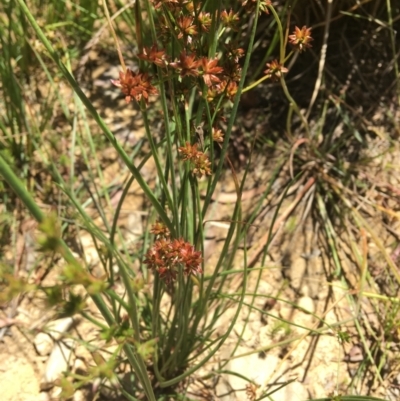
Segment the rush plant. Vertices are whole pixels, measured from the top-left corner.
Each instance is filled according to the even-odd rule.
[[[245,299],[248,268],[246,257],[246,234],[249,221],[243,219],[241,200],[246,174],[239,181],[228,151],[242,93],[251,90],[265,80],[279,81],[292,108],[301,120],[307,141],[311,141],[308,123],[289,93],[285,81],[288,60],[311,47],[312,31],[308,26],[298,27],[289,35],[270,0],[243,0],[235,3],[219,0],[135,0],[133,7],[135,36],[131,39],[137,48],[135,67],[129,67],[104,0],[103,5],[120,63],[120,73],[112,79],[113,87],[126,99],[126,107],[133,107],[132,103],[140,110],[150,151],[139,153],[134,162],[122,144],[118,141],[85,94],[23,0],[14,0],[63,77],[73,89],[76,96],[96,122],[131,175],[114,210],[111,224],[100,227],[87,213],[76,195],[73,184],[66,180],[56,163],[50,161],[48,166],[54,183],[64,194],[82,226],[90,233],[96,244],[103,273],[102,278],[94,277],[84,260],[74,255],[64,242],[60,225],[55,215],[46,216],[13,171],[9,163],[0,155],[0,173],[40,225],[42,251],[58,253],[66,260],[59,283],[50,289],[15,284],[3,298],[15,296],[15,287],[21,291],[42,290],[47,294],[49,303],[67,314],[81,313],[98,327],[102,338],[117,345],[113,359],[99,375],[110,379],[114,365],[126,358],[135,376],[129,387],[121,390],[128,400],[145,399],[153,401],[183,394],[189,379],[216,355],[234,328]],[[149,231],[143,241],[143,247],[137,258],[140,267],[134,270],[132,260],[117,244],[117,222],[127,194],[135,181],[143,192],[149,205]],[[232,214],[225,220],[229,227],[222,250],[214,266],[206,265],[203,255],[209,214],[217,185],[225,169],[230,169],[236,192],[236,202]],[[253,83],[246,82],[260,16],[276,21],[279,42],[279,56],[265,64],[264,77]],[[241,285],[238,291],[230,291],[230,284],[235,275],[234,257],[240,245],[245,250]],[[89,315],[85,308],[86,297],[77,296],[73,289],[83,285],[101,314],[102,319]],[[158,183],[152,187],[140,169],[150,159],[154,160]],[[218,321],[229,308],[234,308],[233,318],[222,334],[215,334]],[[250,21],[245,40],[239,37],[237,31],[244,19]],[[155,109],[163,120],[156,130],[154,122]],[[115,290],[122,282],[123,292]]]

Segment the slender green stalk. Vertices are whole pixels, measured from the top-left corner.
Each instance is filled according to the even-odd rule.
[[[157,176],[161,182],[162,190],[163,188],[163,193],[166,197],[168,206],[173,211],[176,206],[173,202],[172,198],[170,194],[166,178],[162,169],[160,158],[159,159],[157,148],[154,142],[151,131],[146,110],[143,107],[141,110],[143,118],[147,138],[150,144],[151,150],[152,155],[157,169]]]
[[[205,215],[211,200],[211,197],[215,190],[218,181],[221,175],[223,164],[224,164],[232,131],[233,126],[236,119],[240,98],[245,80],[251,57],[258,20],[259,0],[257,2],[257,3],[253,25],[251,31],[249,42],[240,80],[234,101],[223,142],[220,160],[215,171],[203,205],[203,215]]]
[[[307,137],[307,138],[311,138],[311,135],[308,122],[304,116],[301,112],[297,104],[291,95],[287,87],[285,80],[283,76],[282,75],[280,81],[284,92],[291,105],[301,120],[304,127],[306,131]]]

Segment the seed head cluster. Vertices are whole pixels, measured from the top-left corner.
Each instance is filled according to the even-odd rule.
[[[301,52],[311,47],[310,42],[314,40],[311,36],[311,29],[304,26],[301,29],[296,26],[294,32],[288,36],[288,41],[293,47],[295,51]],[[264,72],[267,78],[269,78],[273,81],[279,81],[283,74],[287,73],[288,69],[276,59],[266,64],[267,69]]]
[[[139,102],[144,98],[145,103],[148,104],[149,95],[154,95],[158,93],[157,89],[151,84],[150,78],[147,73],[136,73],[131,70],[127,67],[126,72],[119,72],[119,80],[110,80],[115,86],[119,87],[125,96],[126,103],[128,103],[134,99]]]
[[[294,31],[292,35],[289,35],[289,41],[294,48],[296,50],[300,52],[307,49],[308,48],[312,47],[310,43],[313,39],[311,36],[311,29],[313,28],[308,28],[304,25],[301,29],[296,26]]]
[[[242,6],[244,6],[248,12],[253,12],[256,10],[257,0],[242,0]],[[267,14],[269,14],[268,7],[269,6],[271,5],[271,1],[269,0],[260,0],[259,9],[259,13],[264,12]]]
[[[227,8],[214,15],[206,11],[202,1],[184,0],[150,0],[154,8],[154,16],[157,38],[155,42],[149,46],[143,46],[137,56],[141,61],[141,71],[135,72],[128,68],[119,74],[119,79],[111,81],[114,85],[120,88],[127,102],[136,101],[148,106],[150,97],[158,94],[157,86],[169,82],[169,88],[173,88],[174,100],[184,107],[189,103],[189,96],[194,90],[208,102],[209,114],[214,116],[212,126],[207,125],[208,118],[203,114],[202,121],[206,135],[202,140],[208,147],[212,142],[223,143],[223,135],[221,128],[225,120],[224,113],[224,100],[234,101],[242,74],[240,60],[245,54],[244,50],[232,41],[220,39],[221,49],[211,57],[209,53],[210,30],[215,16],[219,17],[216,34],[221,36],[226,32],[240,29],[240,13]],[[190,162],[193,174],[199,177],[211,175],[211,164],[205,153],[197,149],[197,144],[186,143],[182,137],[178,152],[184,161]],[[294,32],[288,36],[288,41],[295,51],[301,52],[312,46],[311,28],[296,26]],[[282,61],[274,60],[267,63],[264,78],[278,81],[288,70]],[[270,0],[238,0],[245,11],[255,12],[258,3],[260,12],[268,13],[272,6]],[[148,70],[157,72],[157,80],[148,74]],[[176,46],[170,45],[177,42]]]
[[[196,149],[198,145],[196,142],[193,146],[187,141],[184,147],[179,147],[178,151],[183,161],[190,161],[193,167],[192,171],[199,179],[203,176],[212,174],[210,169],[211,163],[206,155],[202,152]]]
[[[183,239],[171,239],[168,229],[161,223],[156,223],[152,228],[151,232],[155,235],[157,239],[151,248],[147,251],[144,262],[148,267],[158,274],[161,279],[169,286],[176,280],[179,273],[181,270],[185,275],[200,274],[203,272],[201,267],[202,261],[201,252],[195,250],[194,246]]]
[[[240,60],[245,54],[244,50],[234,43],[223,38],[219,39],[222,49],[213,56],[209,56],[208,42],[213,21],[217,15],[220,23],[215,24],[219,37],[226,32],[241,29],[239,13],[225,8],[219,13],[214,15],[204,9],[204,2],[189,0],[150,0],[154,8],[154,17],[157,39],[154,43],[142,47],[137,56],[142,62],[140,71],[135,72],[129,69],[120,73],[119,79],[111,81],[114,85],[120,88],[127,102],[135,101],[147,105],[154,95],[158,94],[157,86],[169,82],[174,91],[174,100],[184,106],[188,103],[190,94],[197,90],[198,95],[207,100],[210,114],[214,116],[212,126],[207,126],[205,114],[202,120],[206,135],[202,144],[202,151],[197,149],[197,145],[182,141],[178,151],[191,166],[193,174],[199,177],[211,175],[211,164],[204,151],[204,142],[208,147],[214,141],[218,143],[223,142],[222,124],[225,120],[223,113],[225,100],[233,101],[237,93],[242,71]],[[257,1],[251,0],[238,0],[247,11],[254,11]],[[262,0],[259,6],[265,11],[270,2]],[[157,79],[146,72],[157,70]],[[177,42],[176,46],[170,45]]]
[[[288,72],[288,69],[281,65],[278,60],[274,60],[270,63],[265,64],[268,68],[264,72],[268,78],[269,78],[273,81],[279,81],[279,80],[283,74]]]

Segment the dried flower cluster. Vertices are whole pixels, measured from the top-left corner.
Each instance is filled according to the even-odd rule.
[[[212,130],[212,135],[213,141],[217,142],[218,143],[222,143],[224,140],[224,136],[223,132],[219,129],[213,127]]]
[[[278,60],[274,60],[270,63],[265,64],[268,68],[264,72],[268,78],[269,78],[273,81],[278,81],[281,77],[283,74],[288,72],[288,69],[284,67],[280,64]]]
[[[259,386],[253,383],[250,383],[246,385],[246,393],[248,400],[253,401],[257,398],[257,390]]]
[[[234,30],[238,30],[239,19],[239,15],[236,13],[234,13],[232,9],[228,12],[227,10],[223,10],[221,13],[221,19],[222,23],[226,28],[230,28]]]
[[[157,239],[151,248],[147,252],[144,262],[149,268],[158,273],[160,278],[168,285],[172,284],[176,279],[180,270],[186,275],[202,273],[201,265],[202,261],[201,252],[195,250],[194,246],[183,239],[171,239],[167,228],[161,223],[156,223],[152,228],[151,232],[156,235]]]
[[[211,175],[211,168],[210,170],[211,163],[206,155],[202,152],[197,150],[198,143],[192,145],[187,141],[184,147],[179,147],[178,150],[181,156],[183,161],[190,161],[193,166],[192,170],[195,175],[200,178],[205,175]]]
[[[219,128],[221,122],[226,121],[224,116],[223,99],[233,101],[237,93],[242,71],[239,61],[245,54],[243,49],[231,42],[219,41],[223,43],[222,52],[218,53],[218,57],[210,57],[208,47],[209,35],[214,15],[205,11],[203,2],[188,0],[151,0],[155,11],[157,42],[142,48],[137,57],[147,63],[142,67],[146,68],[158,69],[158,83],[172,79],[175,101],[183,104],[187,102],[192,89],[196,88],[200,96],[207,100],[210,112],[214,117],[212,127],[205,125],[206,137],[201,137],[201,144],[202,150],[213,142],[222,143],[224,139],[223,133]],[[158,92],[149,75],[141,71],[136,73],[128,69],[124,72],[120,72],[119,80],[112,80],[112,83],[121,89],[127,102],[134,100],[148,104],[150,94],[155,96]],[[192,171],[198,178],[211,175],[211,162],[205,153],[197,149],[197,144],[186,143],[177,150],[184,161],[190,162]],[[220,24],[218,33],[222,34],[225,30],[239,30],[239,14],[230,9],[219,12]],[[244,8],[250,11],[254,10],[257,2],[253,0],[247,1],[240,0]],[[261,1],[260,9],[266,11],[270,1]],[[171,43],[178,41],[178,46],[171,47]],[[180,52],[171,54],[173,50],[181,48]],[[208,119],[205,113],[203,123]]]
[[[311,29],[304,26],[301,29],[296,26],[294,32],[288,37],[289,43],[293,46],[295,50],[301,52],[306,49],[311,47],[310,43],[313,39],[311,36]],[[273,81],[278,81],[284,74],[288,72],[288,69],[283,66],[279,61],[275,59],[269,63],[266,64],[267,69],[264,72],[267,78],[269,78]]]
[[[295,49],[296,50],[300,52],[308,48],[312,47],[310,43],[313,39],[311,36],[311,29],[313,28],[308,28],[304,25],[301,29],[296,26],[294,31],[292,35],[289,35],[289,41],[291,44]]]
[[[243,49],[236,48],[231,44],[226,47],[226,52],[220,60],[216,58],[210,58],[204,53],[209,51],[203,46],[204,36],[208,33],[211,26],[212,18],[210,13],[201,11],[202,3],[196,2],[196,9],[193,1],[185,0],[152,0],[155,10],[159,11],[157,23],[158,37],[164,48],[159,48],[158,44],[154,44],[150,47],[144,47],[138,57],[161,68],[166,76],[172,72],[181,78],[190,78],[195,80],[184,84],[189,87],[195,85],[202,91],[202,82],[207,86],[207,93],[202,93],[209,101],[216,100],[223,96],[232,100],[237,91],[237,85],[241,77],[241,68],[238,61],[244,54]],[[143,97],[147,103],[149,94],[157,94],[156,89],[150,84],[150,77],[141,73],[136,74],[128,70],[120,73],[120,79],[112,81],[116,86],[121,88],[128,102],[134,99],[140,101]],[[226,28],[237,29],[240,16],[231,10],[222,10],[220,17],[222,26]],[[182,42],[182,49],[178,57],[171,59],[166,50],[171,42],[177,39]],[[163,13],[163,6],[171,13],[172,19],[167,22]],[[248,7],[247,1],[242,3]],[[171,31],[171,23],[175,31]]]
[[[150,77],[145,73],[135,73],[127,67],[126,72],[120,72],[119,74],[120,80],[110,80],[115,86],[119,87],[125,96],[126,103],[128,103],[134,99],[139,103],[143,98],[147,105],[148,101],[149,95],[154,95],[158,93],[157,89],[151,84]]]
[[[213,56],[209,55],[210,30],[215,17],[219,14],[220,22],[215,34],[221,35],[227,30],[238,30],[240,21],[239,13],[226,9],[214,15],[206,11],[203,1],[183,0],[151,0],[155,13],[157,42],[142,48],[137,57],[145,62],[143,68],[158,69],[158,84],[169,81],[169,87],[172,88],[174,101],[180,103],[182,107],[186,107],[193,89],[208,102],[209,112],[213,117],[212,127],[207,125],[207,115],[202,120],[207,135],[201,138],[202,151],[213,142],[222,143],[224,139],[222,131],[218,128],[224,120],[223,100],[234,100],[237,93],[242,71],[239,61],[245,55],[244,50],[231,42],[226,44],[222,38],[218,43],[224,43],[220,52]],[[113,84],[121,88],[127,102],[134,100],[147,104],[150,96],[158,93],[149,75],[141,71],[136,73],[128,69],[124,72],[120,72],[119,80],[112,80]],[[178,151],[183,160],[191,163],[193,173],[198,177],[211,175],[211,164],[206,154],[197,149],[197,144],[192,145],[188,142],[183,146],[179,147]],[[296,26],[294,31],[288,38],[290,44],[299,52],[311,47],[311,29],[304,26],[300,29]],[[277,82],[288,71],[280,61],[274,60],[266,64],[265,77]],[[258,2],[260,11],[268,13],[271,6],[271,0],[240,0],[241,5],[247,11],[254,12]],[[171,42],[177,45],[171,46]]]
[[[249,12],[253,12],[256,10],[257,0],[242,0],[242,6],[244,6]],[[269,13],[268,8],[269,5],[271,5],[271,1],[269,0],[260,0],[259,9],[260,12],[264,12],[268,14]]]

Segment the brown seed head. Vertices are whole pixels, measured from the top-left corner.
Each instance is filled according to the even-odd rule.
[[[269,78],[273,81],[278,81],[283,74],[288,72],[288,69],[284,67],[280,64],[278,60],[274,60],[270,63],[265,64],[268,68],[264,72],[267,76]]]
[[[313,39],[311,36],[311,29],[313,28],[308,28],[304,25],[301,29],[296,26],[294,31],[292,35],[289,35],[289,42],[294,46],[295,50],[299,51],[300,52],[308,48],[312,47],[310,43]]]

